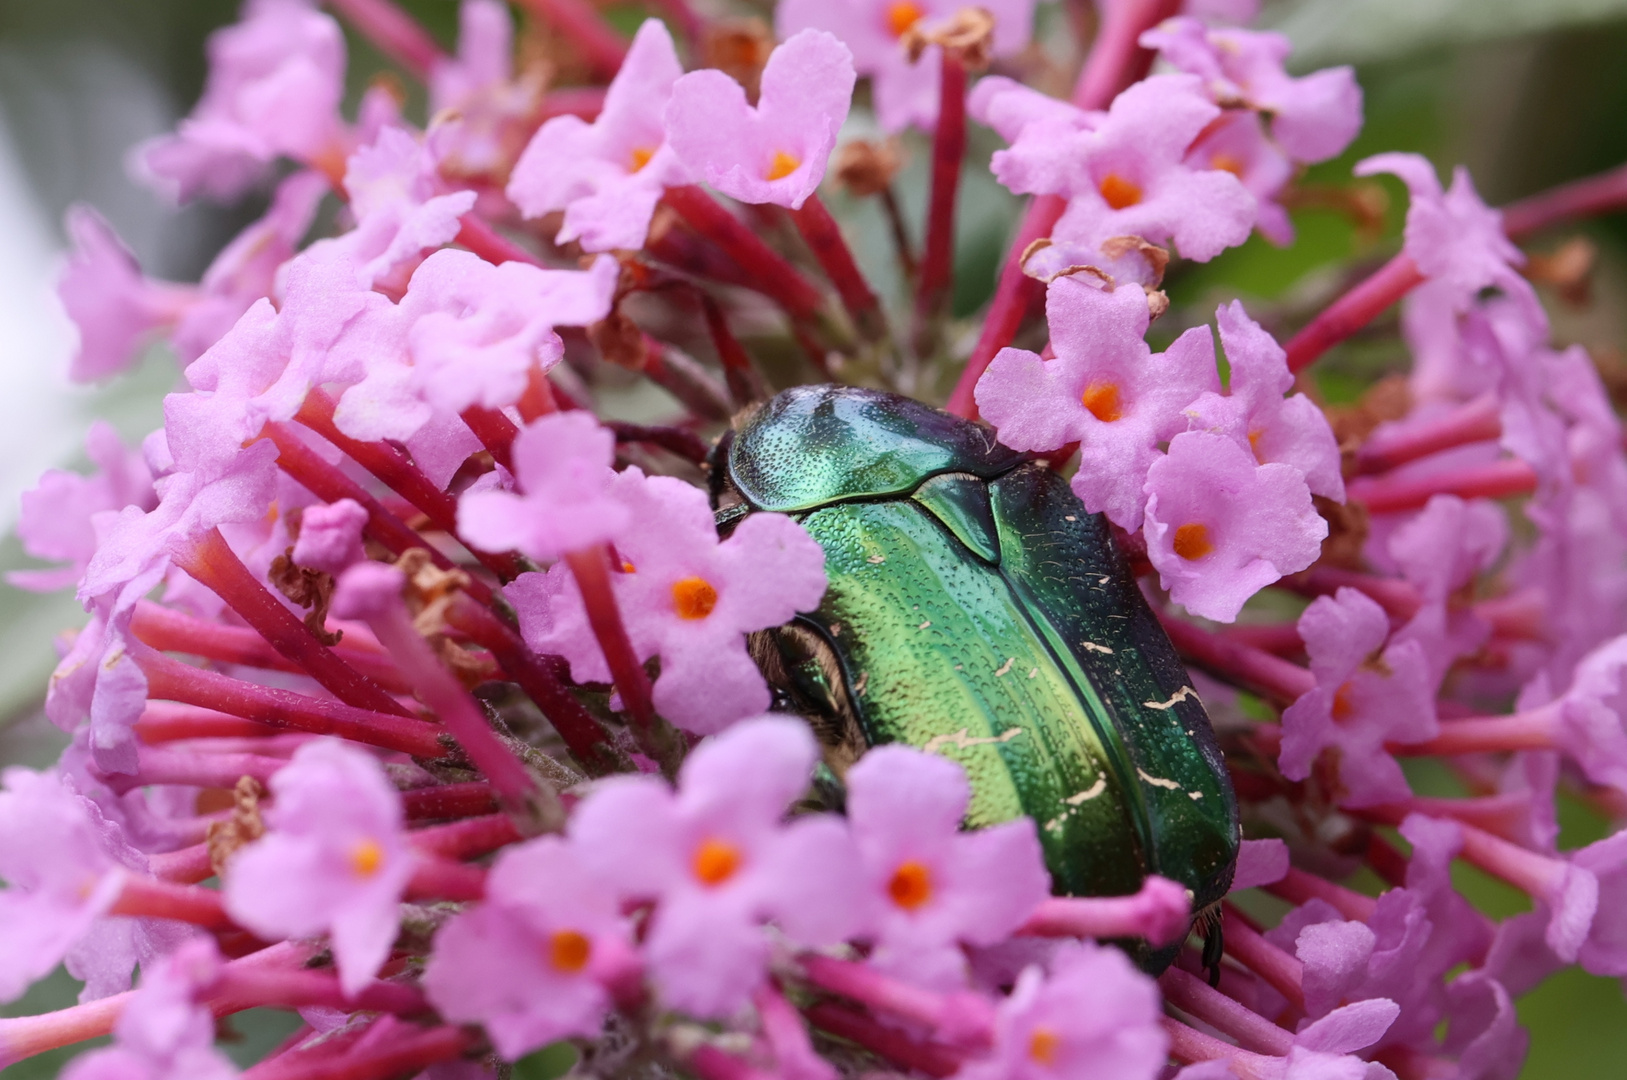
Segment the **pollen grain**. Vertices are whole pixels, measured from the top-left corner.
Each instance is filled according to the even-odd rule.
[[[1099,191],[1106,203],[1114,210],[1120,210],[1139,204],[1143,197],[1143,191],[1137,184],[1115,172],[1111,172],[1099,183]]]
[[[929,901],[934,893],[929,868],[917,861],[911,860],[903,863],[896,869],[888,885],[888,893],[893,903],[907,911],[913,911]]]
[[[585,968],[592,955],[592,944],[588,938],[576,930],[565,929],[553,932],[549,939],[549,961],[556,970],[569,974],[575,974]]]
[[[715,838],[708,838],[696,849],[692,862],[693,872],[697,880],[709,887],[715,887],[728,881],[738,870],[742,860],[738,847]]]
[[[797,170],[801,164],[801,160],[793,155],[782,150],[776,151],[765,174],[765,178],[770,181],[778,180],[787,177]]]
[[[1208,555],[1215,549],[1207,526],[1197,522],[1190,522],[1177,527],[1173,541],[1173,549],[1176,555],[1187,561],[1195,561]]]
[[[718,601],[718,595],[714,586],[704,579],[697,576],[693,576],[676,581],[672,587],[672,595],[676,611],[680,618],[688,620],[697,620],[704,619],[712,613]]]

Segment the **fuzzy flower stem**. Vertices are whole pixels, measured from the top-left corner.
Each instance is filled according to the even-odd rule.
[[[183,653],[225,663],[296,672],[302,670],[273,649],[263,637],[248,628],[226,626],[205,621],[145,600],[137,603],[131,628],[137,638],[157,650]],[[356,635],[331,648],[345,661],[392,693],[406,692],[409,684],[382,650],[354,646],[355,639],[366,635]]]
[[[172,554],[176,565],[218,595],[223,601],[282,655],[348,705],[361,709],[406,716],[406,711],[384,689],[351,666],[318,639],[304,623],[273,596],[264,584],[247,569],[217,529],[212,529]]]
[[[158,880],[132,874],[127,876],[122,888],[109,913],[116,915],[171,919],[206,928],[220,928],[234,925],[224,908],[220,892],[199,886]]]
[[[1520,835],[1529,816],[1530,796],[1526,793],[1458,798],[1413,797],[1395,805],[1401,813],[1417,813],[1433,817],[1451,819],[1477,828],[1516,843],[1520,842]]]
[[[278,734],[281,729],[263,723],[193,706],[171,702],[149,701],[133,730],[143,744],[152,745],[195,738],[254,738]]]
[[[1251,690],[1283,703],[1291,703],[1315,686],[1315,677],[1306,669],[1262,650],[1202,629],[1193,624],[1171,616],[1161,616],[1161,622],[1177,650],[1188,662],[1219,679]]]
[[[382,1044],[311,1062],[298,1052],[289,1053],[249,1069],[242,1074],[245,1080],[385,1080],[390,1077],[417,1075],[430,1066],[459,1057],[476,1045],[477,1035],[466,1029],[442,1026],[405,1035]]]
[[[1403,253],[1395,256],[1377,271],[1344,294],[1321,312],[1288,342],[1286,350],[1290,370],[1298,373],[1332,347],[1351,336],[1425,280],[1411,258]]]
[[[681,427],[635,424],[618,421],[608,421],[604,425],[614,432],[618,444],[633,442],[647,443],[661,448],[696,464],[704,463],[711,451],[711,446],[692,432]]]
[[[539,258],[497,231],[475,212],[471,211],[459,218],[460,226],[455,242],[494,265],[500,265],[507,262],[519,262],[541,267],[545,265]]]
[[[1398,435],[1370,437],[1357,452],[1357,469],[1362,474],[1380,473],[1433,453],[1467,444],[1498,439],[1502,432],[1499,403],[1492,395],[1486,395],[1458,406],[1424,424],[1413,427]]]
[[[497,809],[497,799],[490,785],[484,781],[462,782],[413,789],[402,792],[403,807],[409,821],[419,820],[450,819],[489,814]]]
[[[590,775],[599,776],[631,768],[610,741],[602,726],[565,687],[553,662],[530,652],[518,635],[488,609],[466,596],[458,596],[445,608],[444,617],[448,625],[464,633],[491,653],[506,676],[516,682],[540,709],[564,741],[571,754]]]
[[[993,1037],[993,1014],[986,1002],[974,995],[937,993],[890,977],[865,964],[811,954],[800,958],[806,979],[817,988],[849,998],[877,1011],[933,1028],[960,1046],[986,1046]]]
[[[498,410],[477,406],[472,406],[461,413],[460,417],[480,441],[496,462],[505,468],[512,470],[511,447],[519,432],[518,426],[507,416]]]
[[[767,385],[751,356],[733,335],[722,307],[709,295],[701,292],[698,297],[711,339],[724,371],[727,389],[737,409],[764,400],[769,396]]]
[[[463,860],[477,858],[523,839],[512,820],[505,814],[490,814],[445,825],[429,827],[412,832],[409,837],[411,845],[421,853],[451,860]]]
[[[334,424],[335,401],[324,391],[316,387],[309,392],[297,416],[300,423],[314,431],[348,455],[370,473],[421,510],[435,525],[451,536],[456,537],[457,500],[438,487],[398,450],[382,442],[371,443],[348,438]],[[503,580],[511,580],[522,570],[513,554],[492,554],[475,551],[476,557]]]
[[[728,421],[732,411],[724,387],[709,370],[671,344],[659,341],[646,334],[643,339],[644,355],[641,371],[650,380],[668,391],[697,417],[709,421]]]
[[[1304,574],[1288,579],[1296,590],[1312,596],[1335,595],[1340,588],[1349,587],[1358,590],[1380,605],[1393,618],[1404,620],[1414,616],[1423,603],[1417,591],[1409,582],[1341,568],[1318,566]]]
[[[487,871],[483,868],[436,857],[421,857],[415,866],[407,890],[408,899],[427,900],[472,901],[484,898]]]
[[[769,1080],[768,1076],[754,1069],[743,1060],[708,1043],[700,1043],[683,1055],[683,1063],[702,1080]]]
[[[961,170],[966,148],[966,98],[967,70],[962,59],[954,49],[942,49],[941,95],[938,121],[934,136],[928,216],[922,266],[916,292],[914,340],[917,355],[926,355],[934,347],[937,328],[953,273],[954,218]]]
[[[1117,3],[1102,6],[1103,19],[1072,94],[1073,105],[1088,111],[1105,109],[1123,90],[1147,76],[1155,59],[1155,53],[1141,46],[1139,40],[1143,33],[1181,12],[1182,0],[1123,0]]]
[[[1053,937],[1066,936],[1099,938],[1142,937],[1155,946],[1162,946],[1184,938],[1191,921],[1189,900],[1183,886],[1152,874],[1135,895],[1114,897],[1053,897],[1043,901],[1017,933],[1024,935]]]
[[[261,433],[278,448],[278,465],[285,473],[328,503],[349,497],[368,512],[367,534],[397,556],[415,547],[428,551],[434,564],[443,571],[455,569],[453,562],[338,468],[325,461],[294,432],[282,424],[268,423]],[[465,589],[483,603],[491,603],[492,591],[485,583],[471,578]]]
[[[207,842],[200,842],[191,846],[148,857],[148,869],[156,877],[164,881],[187,885],[199,884],[215,874],[213,862]]]
[[[541,831],[553,831],[563,823],[563,811],[553,790],[534,776],[493,730],[484,712],[436,655],[426,640],[415,628],[401,597],[395,596],[369,611],[366,619],[376,635],[411,678],[418,695],[435,712],[512,813],[534,818]]]
[[[1190,973],[1178,968],[1169,968],[1158,980],[1166,1002],[1236,1039],[1243,1047],[1272,1056],[1285,1056],[1293,1046],[1292,1034],[1244,1006]]]
[[[1042,294],[1044,285],[1022,272],[1022,256],[1034,242],[1049,236],[1066,207],[1065,200],[1052,194],[1034,197],[1026,210],[1001,268],[994,295],[984,317],[979,336],[945,407],[947,412],[974,420],[978,413],[973,396],[978,381],[999,350],[1010,344],[1028,311]]]
[[[356,31],[421,82],[426,81],[433,70],[448,58],[430,34],[408,14],[390,0],[327,0],[328,5],[344,18]]]
[[[662,200],[699,233],[720,247],[745,272],[752,288],[777,301],[794,320],[810,320],[816,316],[823,303],[820,293],[781,256],[702,188],[690,185],[668,188]]]
[[[1229,1061],[1234,1075],[1241,1080],[1266,1080],[1282,1075],[1281,1062],[1268,1056],[1251,1053],[1215,1037],[1201,1032],[1168,1016],[1159,1018],[1170,1039],[1170,1054],[1175,1060],[1187,1064],[1210,1060],[1224,1059]]]
[[[1463,844],[1459,857],[1481,870],[1504,881],[1534,898],[1556,903],[1569,866],[1562,860],[1544,855],[1460,821]],[[1405,816],[1405,809],[1397,807],[1372,807],[1354,812],[1370,820],[1387,825],[1399,825]]]
[[[1258,975],[1297,1008],[1304,1010],[1304,999],[1302,986],[1303,968],[1302,963],[1270,942],[1229,903],[1223,906],[1223,929],[1227,954]]]
[[[442,741],[446,731],[441,726],[408,717],[397,712],[383,713],[273,687],[248,683],[188,665],[138,645],[131,652],[147,678],[149,697],[204,707],[277,727],[337,736],[431,760],[447,757],[449,747]]]
[[[1320,877],[1292,867],[1281,881],[1265,886],[1266,890],[1295,904],[1301,905],[1312,899],[1319,899],[1330,904],[1348,919],[1365,922],[1370,919],[1376,907],[1376,900]]]
[[[823,1002],[806,1009],[805,1014],[813,1025],[830,1033],[853,1042],[896,1064],[936,1078],[948,1077],[958,1071],[963,1061],[962,1056],[950,1048],[937,1044],[918,1042],[898,1028],[883,1025],[862,1012],[830,1002]]]
[[[111,1034],[118,1017],[137,991],[131,990],[45,1014],[0,1019],[0,1069],[46,1051]],[[227,963],[222,978],[230,978],[233,973],[299,969],[316,953],[316,947],[303,943],[284,943],[261,949],[253,954]],[[208,1003],[217,1017],[270,1002],[213,996]]]
[[[650,680],[629,639],[612,587],[608,549],[601,543],[585,550],[567,553],[565,558],[581,593],[590,625],[603,653],[641,749],[645,754],[661,764],[664,772],[675,770],[678,747],[675,733],[656,717],[652,704]]]
[[[1445,756],[1472,753],[1554,749],[1559,743],[1560,705],[1551,704],[1511,715],[1440,720],[1438,736],[1424,742],[1394,746],[1391,752],[1411,756]]]
[[[111,791],[121,795],[139,786],[162,784],[208,788],[215,787],[230,788],[242,775],[264,782],[287,762],[283,759],[259,754],[180,751],[144,747],[137,750],[137,772],[133,775],[109,774],[104,781]]]
[[[1627,164],[1594,176],[1576,180],[1512,203],[1502,210],[1505,233],[1512,239],[1522,239],[1538,231],[1579,218],[1617,211],[1627,207]]]
[[[627,53],[628,45],[604,19],[597,9],[585,0],[520,0],[520,6],[545,23],[553,27],[574,46],[573,52],[586,62],[596,77],[609,81],[617,74]]]
[[[1453,494],[1465,499],[1480,498],[1499,498],[1530,494],[1537,488],[1538,476],[1530,465],[1520,459],[1504,459],[1485,465],[1471,466],[1418,476],[1359,478],[1351,481],[1347,489],[1350,500],[1364,503],[1370,513],[1387,513],[1421,508],[1436,494]]]
[[[873,342],[885,341],[888,332],[885,319],[878,300],[859,267],[836,221],[816,193],[810,195],[800,208],[788,211],[793,222],[834,287],[863,340]]]

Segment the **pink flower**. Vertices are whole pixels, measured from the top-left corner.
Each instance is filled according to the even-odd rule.
[[[953,0],[785,0],[775,10],[776,34],[783,40],[809,28],[834,33],[851,51],[856,72],[871,79],[874,106],[882,128],[891,134],[912,127],[929,130],[936,124],[940,100],[941,57],[937,46],[929,46],[913,64],[902,39],[907,31],[926,29],[955,15],[964,6]],[[997,0],[980,6],[995,18],[991,54],[1000,57],[1012,56],[1028,44],[1032,37],[1034,0]]]
[[[1118,1080],[1149,1080],[1160,1075],[1166,1061],[1168,1038],[1160,1025],[1161,1007],[1154,981],[1136,970],[1121,951],[1085,941],[1064,946],[1055,953],[1048,976],[1033,966],[1023,972],[1011,994],[998,1006],[995,1047],[988,1057],[967,1063],[957,1075],[966,1080],[1087,1080],[1100,1077]]]
[[[1289,246],[1294,240],[1294,230],[1287,210],[1277,200],[1294,176],[1294,165],[1266,135],[1259,114],[1243,110],[1229,110],[1193,144],[1185,161],[1193,169],[1217,169],[1233,173],[1257,202],[1256,229],[1269,241],[1278,246]]]
[[[386,289],[395,295],[404,287],[424,251],[450,243],[461,230],[461,217],[473,208],[477,195],[470,191],[442,193],[433,156],[412,134],[400,127],[385,127],[371,144],[358,149],[348,162],[344,183],[356,223],[353,230],[332,240],[356,265],[357,282],[361,287]]]
[[[1226,107],[1240,103],[1270,117],[1272,138],[1293,161],[1309,164],[1335,157],[1349,145],[1362,125],[1362,95],[1353,70],[1347,66],[1325,69],[1297,79],[1288,75],[1283,65],[1292,47],[1282,34],[1235,29],[1210,29],[1194,18],[1174,18],[1141,36],[1141,45],[1157,50],[1178,69],[1201,77],[1216,102]]]
[[[278,186],[267,213],[246,228],[220,251],[203,275],[196,297],[181,315],[171,339],[182,364],[186,366],[214,345],[255,301],[278,294],[277,282],[279,270],[298,253],[298,246],[315,219],[321,199],[330,191],[327,179],[316,171],[299,171],[288,176]]]
[[[653,687],[653,705],[669,721],[698,735],[718,732],[740,718],[767,710],[771,699],[763,677],[747,651],[745,634],[786,623],[798,612],[816,608],[826,586],[823,549],[791,518],[771,513],[752,514],[720,543],[708,501],[702,491],[672,477],[648,477],[632,467],[617,476],[610,489],[631,523],[613,536],[622,571],[611,578],[632,645],[640,658],[661,657],[661,672]],[[587,625],[587,616],[574,580],[561,565],[542,575],[524,575],[505,591],[519,612],[522,631],[533,650],[565,656],[577,680],[607,681],[609,670]]]
[[[1456,308],[1461,311],[1478,292],[1492,285],[1525,293],[1529,289],[1513,268],[1524,262],[1523,254],[1504,235],[1501,212],[1487,206],[1477,194],[1466,168],[1456,168],[1451,189],[1443,191],[1432,164],[1417,154],[1387,153],[1365,159],[1354,168],[1357,176],[1392,173],[1404,181],[1412,197],[1406,221],[1404,251],[1427,278],[1450,283],[1456,295]]]
[[[995,153],[991,166],[998,180],[1018,194],[1060,194],[1070,202],[1054,233],[1061,239],[1098,243],[1117,236],[1138,236],[1161,246],[1174,245],[1183,257],[1203,262],[1246,239],[1256,217],[1256,201],[1235,175],[1223,169],[1194,168],[1185,162],[1193,143],[1222,112],[1203,96],[1198,78],[1184,75],[1158,75],[1136,84],[1117,97],[1105,117],[1091,127],[1059,130],[1055,122],[1025,125],[1009,149]]]
[[[1141,526],[1144,499],[1142,489],[1160,443],[1188,426],[1182,410],[1203,392],[1219,390],[1212,339],[1206,327],[1186,331],[1165,353],[1154,355],[1143,339],[1150,321],[1144,290],[1132,285],[1107,292],[1070,276],[1053,281],[1047,292],[1047,316],[1056,357],[1050,361],[1020,349],[1002,349],[976,387],[976,403],[1003,443],[1017,450],[1048,451],[1078,441],[1082,464],[1072,480],[1073,488],[1091,512],[1105,512],[1112,521],[1131,531]]]
[[[883,746],[870,750],[846,773],[847,814],[877,914],[876,947],[870,961],[889,973],[945,991],[965,985],[965,959],[957,945],[994,945],[1009,936],[1050,893],[1050,879],[1031,818],[969,832],[960,829],[971,794],[965,774],[956,763],[903,746]]]
[[[1147,473],[1145,527],[1148,555],[1171,599],[1194,614],[1220,621],[1232,621],[1250,596],[1281,577],[1306,568],[1317,558],[1328,525],[1316,512],[1301,474],[1291,466],[1275,463],[1260,465],[1232,439],[1201,432],[1184,432],[1171,441],[1168,454],[1154,463]]]
[[[197,999],[221,978],[222,964],[213,939],[199,936],[144,971],[141,986],[120,1013],[114,1030],[116,1044],[74,1058],[63,1074],[65,1080],[228,1080],[240,1073],[214,1046],[216,1024],[209,1006]]]
[[[994,130],[1009,143],[1016,143],[1029,124],[1054,124],[1050,138],[1066,138],[1094,130],[1106,114],[1081,110],[1069,102],[1049,96],[1004,76],[990,75],[979,80],[968,94],[967,109],[970,116]],[[995,154],[1009,171],[1029,168],[1052,169],[1061,162],[1051,156],[1035,153],[1025,155],[1013,149]],[[1038,187],[1041,183],[1059,187],[1065,182],[1060,171],[1052,171],[1047,180],[1020,179],[1016,173],[1001,178],[1010,187]],[[1026,146],[1029,151],[1039,151],[1046,140],[1041,137]]]
[[[94,208],[77,204],[69,209],[65,223],[74,247],[56,290],[60,300],[79,332],[80,341],[68,373],[74,382],[93,382],[124,371],[139,358],[142,348],[176,321],[191,302],[195,290],[190,287],[153,281],[144,277],[133,255]]]
[[[272,940],[329,933],[342,989],[353,994],[370,981],[388,956],[397,933],[399,903],[413,868],[413,858],[404,836],[401,800],[374,756],[350,744],[329,738],[304,743],[269,783],[275,804],[264,813],[268,833],[233,856],[223,877],[226,908],[243,927]]]
[[[484,179],[507,171],[533,129],[544,86],[542,72],[529,70],[516,79],[513,69],[513,25],[508,5],[498,0],[464,0],[460,7],[457,55],[438,64],[429,74],[430,148],[445,175]]]
[[[278,155],[306,162],[337,152],[344,134],[337,110],[343,93],[345,54],[343,35],[336,21],[299,0],[249,0],[243,21],[212,34],[208,42],[209,75],[202,98],[173,135],[162,136],[136,148],[134,166],[152,185],[185,202],[201,192],[222,200],[235,198],[257,181]]]
[[[537,560],[554,560],[568,552],[585,549],[619,534],[630,521],[630,510],[611,493],[615,436],[584,411],[554,413],[531,423],[517,437],[511,450],[519,493],[493,490],[467,493],[459,502],[459,533],[481,550],[497,552],[515,550]]]
[[[340,499],[330,504],[320,503],[305,509],[300,519],[298,538],[294,545],[291,558],[297,565],[325,572],[338,577],[346,568],[366,558],[361,535],[368,521],[368,511],[353,499]]]
[[[372,309],[348,328],[340,347],[345,354],[359,356],[366,375],[343,393],[335,414],[335,424],[352,438],[408,440],[438,416],[456,425],[455,415],[477,404],[495,410],[519,401],[534,370],[547,371],[563,357],[564,347],[555,327],[591,325],[608,315],[620,273],[617,262],[608,256],[600,257],[589,271],[543,269],[517,261],[494,265],[467,251],[444,250],[433,253],[417,268],[401,304]]]
[[[552,117],[537,132],[515,165],[506,193],[527,218],[561,210],[566,212],[555,242],[579,241],[586,251],[643,248],[654,209],[666,187],[690,182],[689,174],[669,144],[663,118],[673,85],[683,73],[669,32],[659,20],[649,19],[642,25],[607,92],[603,110],[591,125],[574,116]]]
[[[8,930],[0,939],[0,1001],[10,1002],[65,960],[70,973],[87,981],[80,999],[88,1001],[127,989],[135,964],[149,961],[178,935],[164,932],[158,921],[106,915],[121,892],[127,873],[145,871],[146,859],[129,845],[117,823],[106,818],[92,802],[73,791],[57,774],[10,767],[0,777],[0,878],[8,886],[0,891],[0,916]]]
[[[442,1015],[453,1022],[482,1024],[502,1057],[513,1060],[559,1038],[597,1035],[611,1001],[604,983],[630,968],[630,931],[617,906],[615,896],[589,873],[576,849],[557,837],[544,837],[503,851],[487,881],[486,900],[457,916],[438,932],[424,978],[425,990]]]
[[[1490,625],[1471,610],[1450,601],[1453,594],[1471,581],[1476,574],[1494,564],[1508,541],[1508,520],[1500,507],[1488,500],[1465,501],[1455,496],[1437,495],[1416,515],[1390,535],[1386,551],[1406,579],[1416,587],[1425,602],[1411,620],[1396,633],[1396,640],[1417,640],[1422,644],[1436,687],[1456,658],[1478,651],[1490,634]]]
[[[1378,604],[1356,589],[1340,588],[1336,597],[1319,597],[1305,610],[1298,623],[1318,684],[1283,712],[1283,743],[1279,761],[1285,777],[1306,780],[1317,755],[1332,747],[1341,790],[1336,793],[1340,805],[1358,807],[1402,800],[1411,792],[1397,762],[1383,749],[1386,742],[1420,742],[1437,734],[1433,695],[1434,685],[1422,645],[1416,641],[1397,641],[1384,648],[1390,629],[1388,616]]]
[[[770,918],[794,944],[817,947],[843,940],[862,926],[857,857],[845,828],[833,817],[805,817],[783,825],[787,807],[807,788],[818,751],[812,735],[801,721],[766,717],[741,723],[695,748],[682,766],[677,793],[653,777],[618,777],[603,781],[573,814],[568,835],[582,862],[629,900],[653,900],[657,906],[642,950],[665,1005],[702,1017],[725,1017],[743,1005],[763,978],[770,944],[758,924]]]
[[[1283,879],[1291,868],[1288,848],[1282,840],[1272,838],[1261,840],[1243,840],[1240,845],[1238,857],[1230,892],[1235,892],[1274,883]]]
[[[36,487],[23,493],[17,532],[25,551],[35,558],[59,561],[68,565],[52,569],[10,572],[5,578],[10,584],[33,591],[52,591],[77,583],[96,552],[99,524],[105,528],[127,505],[150,511],[157,502],[151,473],[139,452],[127,451],[112,427],[101,420],[93,424],[86,438],[87,454],[99,470],[90,476],[54,469],[45,473]]]
[[[1195,428],[1231,435],[1261,463],[1279,462],[1293,466],[1302,474],[1311,493],[1342,501],[1344,496],[1339,447],[1322,411],[1303,394],[1282,397],[1294,385],[1284,352],[1275,339],[1250,318],[1237,300],[1216,310],[1221,339],[1231,371],[1227,397],[1207,392],[1185,410]]]
[[[763,70],[758,105],[748,105],[743,87],[721,71],[709,69],[688,73],[674,83],[665,116],[668,138],[681,163],[721,192],[746,203],[772,203],[796,210],[820,186],[838,131],[847,115],[856,76],[850,50],[828,32],[805,29],[775,49]]]

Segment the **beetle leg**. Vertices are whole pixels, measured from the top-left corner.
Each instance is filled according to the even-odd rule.
[[[1201,917],[1203,940],[1202,963],[1207,973],[1209,985],[1213,988],[1218,988],[1220,977],[1220,967],[1224,947],[1222,923],[1217,908],[1211,908]]]

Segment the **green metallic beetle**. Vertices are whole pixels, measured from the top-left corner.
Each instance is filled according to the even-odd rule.
[[[720,528],[726,531],[752,511],[776,511],[794,516],[825,549],[829,587],[818,611],[755,638],[752,649],[783,706],[806,717],[820,736],[829,768],[838,779],[866,747],[897,741],[948,757],[965,767],[974,791],[965,824],[974,828],[1030,815],[1036,822],[1057,893],[1100,897],[1133,893],[1151,872],[1186,884],[1201,915],[1230,888],[1240,840],[1235,798],[1207,716],[1173,648],[1129,571],[1103,518],[1087,513],[1064,479],[1038,461],[998,444],[989,429],[900,396],[852,387],[804,386],[783,392],[746,417],[713,453],[712,487]],[[1174,952],[1131,947],[1143,966],[1159,971]],[[1218,933],[1205,952],[1218,961]]]

